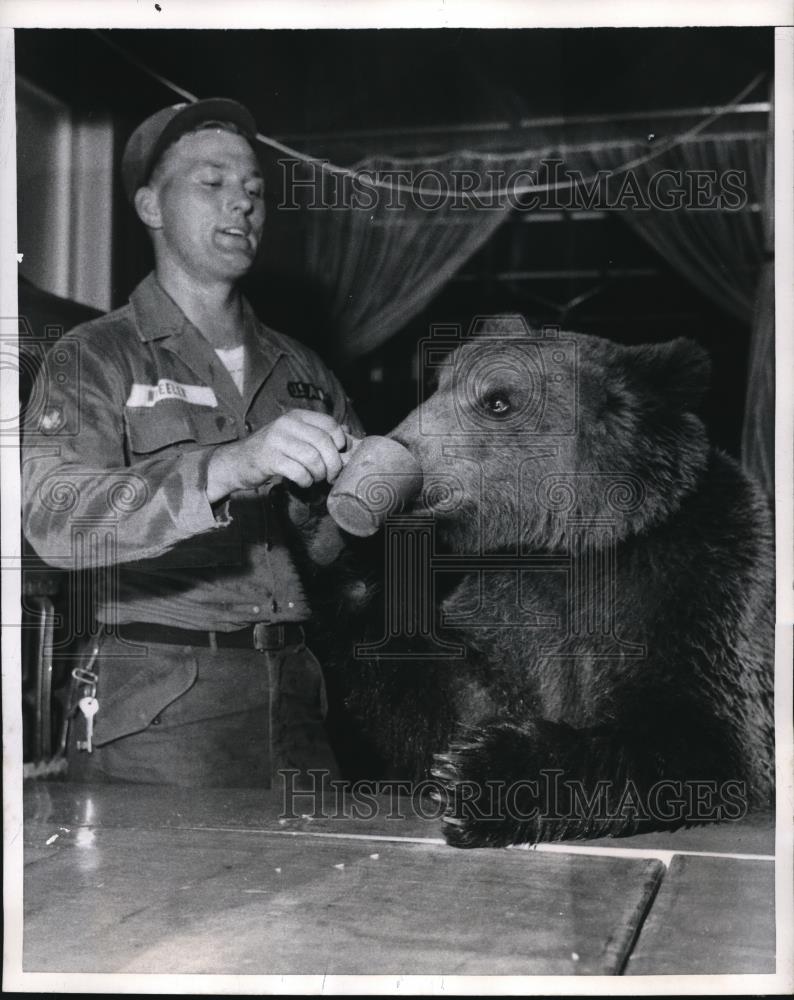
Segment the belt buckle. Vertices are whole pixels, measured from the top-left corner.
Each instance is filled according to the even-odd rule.
[[[253,646],[257,651],[262,652],[267,649],[266,639],[267,637],[267,625],[264,623],[256,623],[253,627]]]
[[[267,623],[256,623],[253,627],[253,645],[256,650],[261,652],[269,650],[283,648],[284,644],[284,628],[282,624],[271,625]]]

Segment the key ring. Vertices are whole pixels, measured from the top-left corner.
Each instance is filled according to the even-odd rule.
[[[87,668],[75,667],[72,671],[72,676],[76,681],[97,687],[98,676],[95,672]]]
[[[96,694],[98,678],[98,674],[87,668],[76,667],[71,671],[75,686],[83,684],[83,696],[94,697]]]

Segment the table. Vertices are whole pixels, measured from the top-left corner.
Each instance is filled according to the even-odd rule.
[[[774,826],[769,816],[736,824],[637,837],[526,849],[458,851],[444,845],[437,822],[415,814],[406,800],[379,801],[377,815],[352,817],[349,807],[324,818],[314,811],[285,813],[278,794],[253,790],[192,790],[142,786],[85,786],[33,781],[25,788],[24,972],[129,972],[291,974],[529,975],[774,972]]]

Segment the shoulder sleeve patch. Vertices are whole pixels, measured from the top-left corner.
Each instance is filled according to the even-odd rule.
[[[38,431],[43,434],[54,434],[61,430],[65,424],[65,416],[63,410],[60,406],[50,406],[41,414],[38,424]]]

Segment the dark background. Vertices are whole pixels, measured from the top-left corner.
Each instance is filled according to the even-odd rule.
[[[17,71],[86,115],[113,114],[117,163],[129,132],[148,114],[180,98],[123,57],[108,41],[200,97],[227,95],[251,107],[261,130],[313,155],[347,164],[372,153],[429,154],[460,145],[460,136],[449,138],[449,126],[505,121],[515,126],[509,141],[521,146],[523,118],[648,112],[636,125],[640,133],[653,129],[656,110],[726,104],[759,72],[773,69],[773,29],[677,29],[278,31],[130,31],[20,30],[16,32]],[[659,341],[685,334],[701,342],[711,354],[715,373],[706,415],[714,441],[737,455],[743,411],[750,330],[693,288],[611,212],[599,220],[527,224],[513,218],[406,328],[375,352],[337,370],[371,433],[388,430],[416,403],[416,386],[411,373],[416,343],[434,322],[467,324],[472,315],[488,312],[524,312],[535,323],[555,322],[558,314],[543,301],[566,302],[593,284],[566,272],[611,267],[648,268],[652,275],[615,279],[568,317],[565,326],[626,342]],[[333,363],[322,291],[308,286],[301,272],[303,230],[292,215],[270,211],[261,258],[247,286],[263,320],[308,342]],[[152,264],[147,239],[118,186],[114,196],[112,303],[118,307]],[[537,269],[563,271],[563,277],[505,281],[499,273]],[[765,83],[746,100],[767,99]]]

